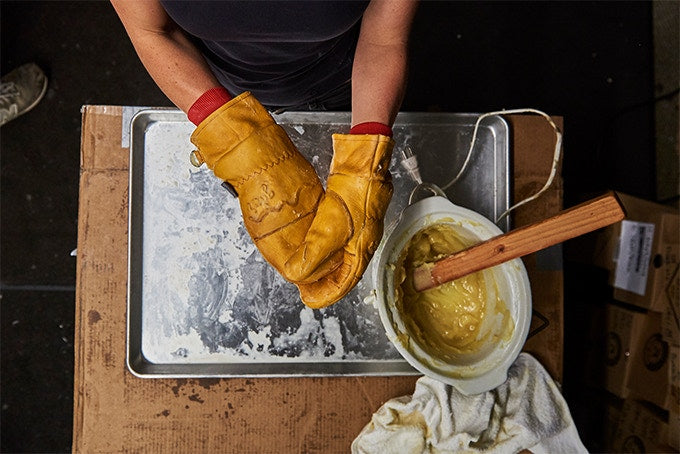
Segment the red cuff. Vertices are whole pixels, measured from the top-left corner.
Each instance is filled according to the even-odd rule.
[[[216,87],[207,91],[197,99],[187,112],[188,119],[196,125],[199,125],[202,121],[232,98],[225,88],[221,87]]]
[[[384,124],[377,122],[366,122],[355,125],[351,128],[349,132],[351,134],[378,134],[390,137],[394,136],[391,128]]]

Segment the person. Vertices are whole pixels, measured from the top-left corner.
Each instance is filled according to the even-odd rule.
[[[197,126],[190,139],[197,148],[190,156],[195,166],[205,163],[238,196],[246,229],[265,259],[299,289],[302,302],[313,308],[325,307],[341,299],[358,283],[383,235],[383,219],[392,194],[389,164],[394,143],[391,129],[404,96],[408,63],[408,39],[417,4],[414,0],[329,1],[144,1],[110,0],[146,70],[169,99]],[[346,104],[351,108],[350,132],[333,134],[333,155],[325,191],[315,171],[268,112],[273,110],[334,109]]]
[[[0,126],[1,126],[33,109],[43,98],[47,90],[48,85],[48,81],[46,76],[42,69],[35,63],[26,63],[15,68],[7,74],[2,77],[0,85]]]

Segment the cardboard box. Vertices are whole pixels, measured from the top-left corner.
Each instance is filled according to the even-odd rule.
[[[670,354],[669,367],[669,395],[670,393],[669,411],[678,415],[680,415],[680,347],[670,345],[669,350]]]
[[[669,446],[677,451],[680,450],[680,413],[673,412],[669,412],[668,430],[667,443]]]
[[[562,256],[562,250],[558,245],[545,250],[524,256],[522,260],[527,270],[531,286],[533,315],[528,338],[523,350],[535,356],[557,382],[561,382],[563,374],[564,314],[564,282]],[[534,194],[545,182],[553,165],[553,155],[555,144],[555,132],[543,117],[532,115],[508,115],[503,118],[507,120],[512,131],[512,142],[513,200],[517,202]],[[515,228],[556,215],[563,207],[563,183],[561,177],[556,177],[547,191],[534,201],[519,207],[512,214]],[[553,117],[557,126],[563,131],[563,123],[561,117]],[[561,175],[558,167],[557,175]]]
[[[129,163],[125,132],[125,109],[118,106],[87,106],[83,109],[78,237],[75,340],[73,452],[348,452],[351,442],[386,400],[412,393],[418,376],[364,377],[217,378],[177,378],[141,379],[129,373],[125,363],[126,337],[127,227]],[[562,270],[530,263],[528,267],[537,310],[546,316],[546,325],[533,336],[528,346],[559,383],[562,371]],[[520,196],[528,194],[543,183],[550,169],[550,150],[553,145],[554,133],[544,120],[530,116],[512,116],[515,169],[522,170],[522,180],[514,185]],[[535,221],[561,210],[561,181],[558,177],[554,186],[540,198],[517,211],[518,223]]]
[[[671,345],[680,346],[680,311],[678,307],[678,302],[680,298],[678,273],[680,272],[677,266],[675,268],[675,275],[670,276],[668,280],[669,284],[666,289],[665,294],[667,304],[662,313],[662,334],[665,340]]]
[[[667,445],[668,435],[668,423],[662,414],[641,402],[633,399],[627,399],[624,403],[620,422],[613,443],[613,452],[638,452],[642,453],[663,452],[672,452],[672,448]]]
[[[610,407],[608,408],[607,417],[606,432],[605,436],[606,446],[607,451],[612,452],[614,451],[615,438],[618,431],[618,427],[620,423],[621,417],[621,410]]]
[[[580,243],[591,250],[583,252],[584,257],[590,257],[593,264],[607,269],[611,272],[609,280],[614,289],[614,299],[646,309],[663,312],[668,308],[676,315],[680,314],[678,298],[680,235],[680,215],[677,209],[618,192],[618,195],[626,211],[626,219],[620,222],[594,233],[594,241],[584,241]]]
[[[646,315],[614,304],[607,304],[606,309],[606,338],[602,343],[606,348],[605,353],[604,386],[607,390],[620,397],[624,398],[629,395],[628,383],[631,367],[631,357],[633,357],[638,346],[637,340],[644,325]],[[596,364],[591,364],[591,369],[597,368]]]
[[[605,452],[615,452],[614,446],[621,422],[623,413],[623,404],[624,400],[609,395],[609,400],[606,407],[605,420],[606,421],[605,428]]]
[[[627,219],[617,225],[619,241],[616,263],[611,277],[614,288],[614,298],[646,309],[663,312],[669,304],[677,314],[678,302],[677,298],[673,299],[672,289],[678,287],[678,278],[680,231],[680,216],[677,210],[658,204],[621,194],[619,194],[627,213]]]
[[[642,327],[637,337],[633,339],[633,343],[637,344],[635,349],[631,356],[629,371],[627,378],[627,387],[635,396],[652,403],[664,409],[669,410],[671,401],[670,390],[670,356],[669,345],[663,338],[661,334],[661,313],[647,312]]]

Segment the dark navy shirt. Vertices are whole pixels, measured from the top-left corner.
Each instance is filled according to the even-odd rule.
[[[162,5],[173,20],[187,32],[204,54],[217,78],[233,96],[249,89],[266,106],[290,107],[312,102],[350,80],[352,63],[362,15],[369,1],[294,1],[290,0],[266,1],[184,1],[161,0]]]

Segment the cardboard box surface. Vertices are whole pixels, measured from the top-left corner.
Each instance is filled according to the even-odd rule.
[[[632,362],[631,358],[635,355],[641,330],[645,321],[646,314],[627,309],[614,304],[608,304],[606,310],[606,324],[607,328],[606,353],[605,388],[617,396],[624,398],[629,395],[628,378],[630,374]]]
[[[669,412],[669,420],[668,424],[669,428],[668,433],[668,445],[677,451],[680,450],[680,413],[674,412]]]
[[[611,271],[610,280],[614,288],[614,298],[619,301],[633,304],[642,308],[662,312],[670,305],[677,310],[679,302],[677,298],[680,233],[680,216],[676,209],[625,194],[617,193],[628,215],[625,220],[610,227],[600,235],[602,239],[597,250],[596,264],[602,265]]]
[[[667,302],[664,306],[662,314],[662,330],[664,338],[669,344],[680,347],[680,268],[678,265],[678,258],[680,255],[680,247],[677,245],[668,245],[666,257],[670,258],[665,266],[665,280],[667,284],[662,298]]]
[[[564,282],[561,244],[522,258],[529,275],[532,294],[533,316],[529,337],[523,349],[538,359],[555,380],[561,382],[563,374],[564,314],[563,300],[564,296]],[[515,203],[533,194],[544,185],[551,168],[555,143],[555,132],[541,116],[510,115],[505,117],[513,131],[512,137],[513,169],[513,199]],[[534,201],[518,208],[514,213],[514,226],[517,227],[550,217],[563,209],[563,180],[559,177],[561,165],[557,170],[557,176],[549,189]],[[562,118],[554,117],[553,119],[559,128],[563,128]]]
[[[669,405],[669,411],[677,416],[680,415],[680,347],[670,345],[669,350],[669,389],[670,398]]]
[[[633,399],[626,399],[623,406],[620,423],[618,427],[614,442],[614,452],[628,453],[635,452],[645,453],[660,452],[668,453],[673,451],[666,443],[668,439],[668,425],[666,420],[658,413],[646,406],[642,403]]]
[[[348,452],[351,442],[386,400],[412,393],[417,376],[388,377],[141,379],[133,376],[126,367],[126,297],[127,265],[128,149],[121,143],[123,108],[115,106],[86,106],[83,111],[76,296],[73,451],[81,452]],[[562,378],[562,286],[561,269],[543,267],[535,258],[530,257],[528,266],[536,308],[544,314],[548,323],[526,345],[558,382]],[[511,121],[519,149],[515,163],[519,165],[521,180],[515,187],[524,194],[544,182],[550,167],[533,169],[531,156],[543,154],[543,148],[520,148],[552,143],[552,129],[545,130],[544,120],[528,116],[513,116]],[[517,224],[539,220],[536,216],[552,215],[561,209],[561,184],[559,177],[554,189],[519,212]]]
[[[627,376],[627,387],[638,397],[667,410],[670,408],[670,353],[668,344],[661,335],[661,314],[649,311],[644,317],[640,331],[632,341],[636,347],[630,358],[630,370]]]

